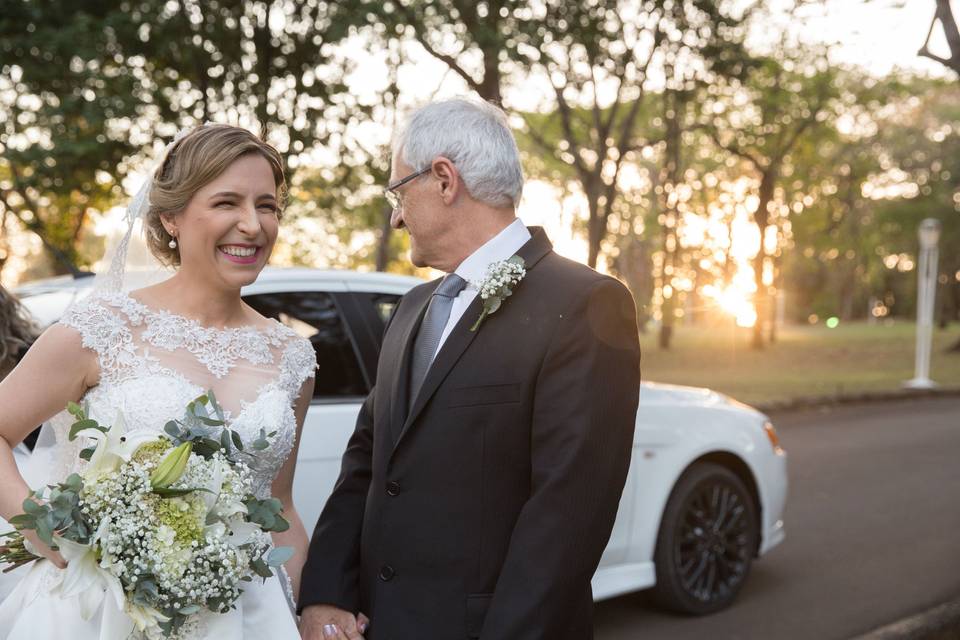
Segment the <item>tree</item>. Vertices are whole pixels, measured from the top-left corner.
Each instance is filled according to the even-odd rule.
[[[317,0],[240,1],[148,0],[135,4],[81,0],[67,4],[49,1],[1,0],[0,37],[4,57],[0,72],[0,111],[5,119],[0,132],[0,200],[5,210],[42,238],[46,247],[66,266],[87,261],[75,249],[90,210],[104,210],[121,198],[120,180],[139,163],[139,152],[150,149],[155,141],[168,141],[177,129],[215,120],[249,127],[279,147],[293,171],[321,145],[335,152],[349,126],[365,119],[371,106],[360,104],[342,83],[350,64],[330,47],[348,34],[352,17],[340,10],[340,3]]]
[[[711,89],[712,97],[704,102],[705,129],[718,147],[738,158],[755,177],[757,182],[756,203],[752,215],[760,234],[761,242],[754,261],[754,273],[756,289],[754,301],[758,318],[753,331],[752,347],[759,350],[764,346],[764,319],[768,317],[768,306],[771,290],[770,278],[773,266],[765,246],[768,233],[776,233],[776,215],[787,212],[777,206],[774,196],[790,154],[804,135],[822,125],[837,94],[834,69],[827,63],[825,55],[814,55],[801,51],[799,57],[782,50],[762,58],[742,83],[736,79],[714,85]]]
[[[935,0],[936,6],[935,14],[933,18],[926,38],[918,53],[918,55],[934,60],[953,70],[960,76],[960,32],[950,4],[950,0]],[[950,58],[945,58],[932,53],[929,48],[930,39],[939,20],[950,50]]]
[[[432,56],[445,64],[484,99],[500,103],[524,120],[526,135],[540,146],[540,152],[555,155],[567,168],[586,198],[589,214],[587,227],[590,266],[596,266],[618,195],[618,176],[627,155],[651,142],[636,137],[650,65],[654,63],[662,44],[671,40],[681,45],[687,58],[701,60],[706,68],[725,55],[733,61],[726,44],[741,39],[740,18],[731,17],[731,10],[709,0],[684,0],[677,2],[618,0],[591,0],[587,2],[496,0],[474,3],[459,1],[390,0],[382,3],[357,0],[350,4],[364,11],[388,38],[410,37]],[[546,91],[544,107],[533,113],[528,104],[512,103],[508,88],[522,82],[525,88],[542,86]]]
[[[134,148],[128,133],[110,125],[136,116],[135,80],[129,68],[115,57],[120,54],[111,25],[115,13],[92,2],[88,11],[66,10],[60,3],[5,0],[0,7],[0,120],[0,200],[4,216],[11,215],[26,229],[38,235],[49,253],[57,260],[56,271],[79,273],[79,267],[89,263],[75,249],[91,209],[105,210],[120,193],[117,168],[123,168]]]

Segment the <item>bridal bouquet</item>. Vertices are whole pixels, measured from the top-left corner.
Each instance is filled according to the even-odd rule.
[[[6,543],[0,546],[0,560],[17,566],[36,560],[20,532],[30,528],[47,544],[60,551],[69,564],[58,587],[61,597],[78,597],[83,618],[90,619],[108,597],[130,617],[137,630],[152,639],[178,637],[194,615],[204,610],[220,613],[228,611],[242,593],[242,585],[258,576],[266,579],[293,554],[290,548],[273,548],[269,533],[288,529],[278,499],[257,499],[251,492],[250,464],[256,462],[257,452],[268,448],[270,435],[264,432],[246,450],[239,434],[224,427],[224,415],[211,391],[189,404],[184,418],[166,423],[164,435],[128,432],[120,414],[111,427],[100,425],[75,403],[67,408],[76,419],[68,435],[72,441],[82,432],[96,442],[79,454],[89,462],[81,473],[73,474],[60,483],[32,493],[23,503],[24,513],[10,520],[18,531],[5,534]]]

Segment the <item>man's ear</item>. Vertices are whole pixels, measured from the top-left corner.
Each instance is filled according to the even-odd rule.
[[[436,179],[441,198],[445,204],[450,205],[456,200],[463,186],[461,177],[452,161],[445,157],[440,156],[433,160],[431,167],[432,176]]]

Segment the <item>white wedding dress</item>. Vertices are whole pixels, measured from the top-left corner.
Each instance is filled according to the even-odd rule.
[[[161,433],[167,420],[181,418],[188,403],[211,388],[225,411],[227,424],[249,444],[264,430],[276,433],[254,469],[255,494],[262,498],[270,495],[272,482],[293,448],[296,430],[293,406],[306,379],[316,372],[315,352],[309,342],[276,320],[265,328],[250,327],[223,329],[205,327],[191,319],[148,307],[127,293],[119,291],[95,294],[68,309],[57,330],[79,332],[85,347],[97,353],[101,372],[99,384],[88,391],[83,399],[91,417],[109,426],[121,412],[128,431],[146,429]],[[131,621],[108,597],[92,619],[82,620],[77,599],[62,599],[55,591],[63,573],[45,559],[32,564],[0,608],[0,640],[125,640],[138,637]],[[299,640],[289,583],[285,575],[248,583],[234,610],[224,614],[201,612],[187,637],[202,640],[279,639]],[[49,459],[43,462],[47,484],[59,481],[85,464],[77,455],[88,444],[83,437],[69,443],[67,433],[73,418],[65,413],[52,420],[57,443],[46,450]]]

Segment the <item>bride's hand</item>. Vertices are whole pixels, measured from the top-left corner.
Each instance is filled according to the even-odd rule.
[[[35,531],[26,529],[21,531],[25,539],[30,545],[29,550],[33,553],[47,559],[60,569],[65,569],[67,566],[67,562],[59,552],[51,548],[41,540]]]
[[[358,623],[358,619],[351,613],[326,605],[312,605],[305,608],[301,617],[300,630],[302,640],[363,640],[363,633],[369,621],[361,614],[362,629]]]

